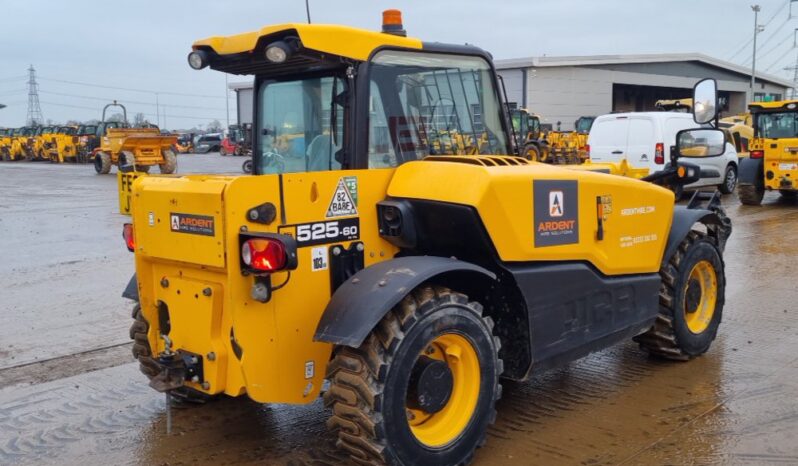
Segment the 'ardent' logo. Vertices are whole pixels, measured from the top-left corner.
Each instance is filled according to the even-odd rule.
[[[549,191],[549,215],[552,217],[561,217],[564,215],[563,204],[563,191],[558,190],[554,191]]]

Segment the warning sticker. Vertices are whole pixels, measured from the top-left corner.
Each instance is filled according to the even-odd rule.
[[[535,225],[534,240],[535,247],[578,243],[578,185],[576,180],[538,180],[533,182],[533,204]]]
[[[357,206],[357,181],[356,177],[342,177],[339,181],[326,213],[326,218],[358,215]]]
[[[191,214],[175,213],[170,213],[170,227],[171,231],[176,232],[210,236],[214,236],[214,218],[211,216],[204,216]]]

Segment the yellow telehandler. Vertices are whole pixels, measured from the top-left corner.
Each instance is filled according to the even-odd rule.
[[[258,402],[307,404],[323,395],[338,442],[356,464],[467,464],[486,437],[501,391],[500,379],[520,380],[632,337],[652,355],[686,361],[707,352],[717,333],[723,312],[725,282],[723,248],[732,228],[715,194],[676,208],[673,193],[656,184],[695,182],[699,167],[677,159],[681,148],[695,155],[716,156],[724,136],[712,127],[680,131],[670,167],[644,181],[528,161],[515,153],[511,125],[490,54],[477,47],[426,42],[406,36],[398,10],[384,12],[382,32],[332,25],[290,23],[268,26],[253,32],[196,41],[188,58],[190,67],[254,76],[253,176],[206,175],[140,176],[131,183],[131,224],[124,225],[123,236],[137,267],[124,295],[136,301],[130,333],[134,354],[153,389],[190,402],[217,396],[247,396]],[[458,155],[458,144],[442,143],[443,139],[479,142],[473,155]],[[695,90],[705,100],[716,98],[714,81],[702,81]],[[700,123],[714,119],[713,106],[695,116]],[[288,147],[276,147],[287,134],[298,135]]]

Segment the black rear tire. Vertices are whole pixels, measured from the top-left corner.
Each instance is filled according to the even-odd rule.
[[[331,388],[324,395],[325,405],[332,408],[333,413],[327,425],[338,433],[338,446],[349,453],[353,462],[361,464],[437,464],[456,465],[469,464],[476,448],[484,444],[488,426],[496,419],[495,403],[501,393],[499,377],[503,370],[502,360],[498,359],[499,339],[492,334],[493,320],[482,315],[482,306],[469,300],[466,296],[441,287],[423,286],[415,290],[383,318],[359,348],[337,347],[327,373]],[[410,404],[413,394],[411,381],[420,363],[436,356],[453,370],[453,386],[440,411],[417,410]],[[439,349],[438,341],[453,337],[462,352]],[[436,426],[432,422],[452,428],[444,434],[430,436],[426,428]],[[449,423],[453,412],[466,412],[466,416]],[[432,390],[430,396],[439,396],[441,392]],[[429,443],[432,438],[439,440],[440,444]],[[462,398],[463,393],[471,393],[470,397]],[[469,408],[453,410],[455,406]],[[477,374],[471,378],[464,374]]]
[[[131,326],[129,334],[133,342],[132,352],[134,357],[140,363],[140,371],[150,380],[160,372],[160,368],[153,358],[151,348],[147,336],[149,329],[149,324],[142,314],[140,305],[136,304],[133,309],[132,314],[134,321]],[[218,398],[218,395],[210,395],[193,389],[189,387],[184,386],[169,392],[174,400],[187,403],[202,404]]]
[[[110,156],[106,153],[102,152],[96,152],[94,159],[94,165],[95,171],[99,174],[108,174],[111,169],[111,160]]]
[[[761,205],[764,195],[764,188],[749,184],[738,184],[737,189],[739,198],[742,204],[752,206],[757,206]]]
[[[723,260],[714,240],[703,233],[692,230],[682,242],[674,255],[660,271],[662,282],[660,290],[660,311],[654,325],[645,333],[633,338],[652,355],[675,360],[689,360],[706,352],[715,338],[721,321],[725,297],[725,277]],[[707,273],[694,275],[699,268]]]

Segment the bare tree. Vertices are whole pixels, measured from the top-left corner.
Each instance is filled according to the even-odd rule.
[[[221,123],[217,120],[212,120],[207,126],[207,131],[211,133],[217,133],[222,131],[222,127]]]

